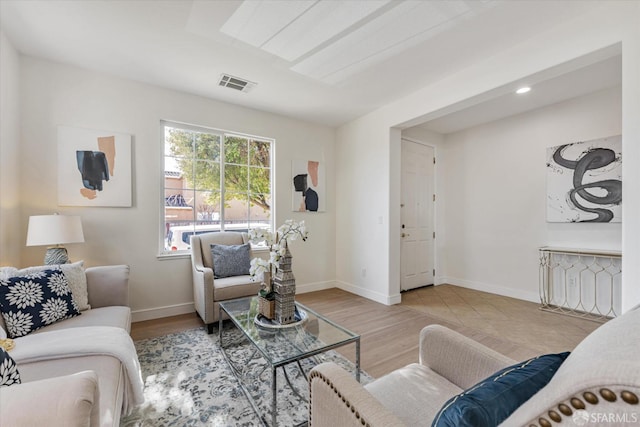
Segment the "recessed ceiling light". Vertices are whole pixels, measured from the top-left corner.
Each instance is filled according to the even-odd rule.
[[[532,89],[531,88],[527,86],[519,88],[516,92],[518,94],[523,94],[528,92]]]

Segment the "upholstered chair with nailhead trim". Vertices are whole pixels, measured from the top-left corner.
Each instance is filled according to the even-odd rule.
[[[310,372],[310,404],[309,427],[368,426],[372,427],[429,426],[446,402],[496,372],[516,362],[458,333],[439,325],[431,325],[424,328],[420,333],[419,363],[406,366],[363,386],[356,381],[352,375],[333,363],[323,363]],[[585,425],[590,426],[626,426],[640,424],[640,310],[639,306],[601,326],[582,341],[559,367],[548,383],[501,422],[500,426],[544,427]]]

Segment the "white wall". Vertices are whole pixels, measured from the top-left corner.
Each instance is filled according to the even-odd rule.
[[[388,181],[384,178],[389,175],[388,149],[386,141],[380,141],[374,146],[377,134],[384,132],[389,138],[389,129],[378,125],[381,123],[364,119],[362,123],[358,121],[352,126],[340,127],[338,138],[342,143],[336,147],[336,162],[337,178],[336,191],[336,271],[339,287],[382,303],[391,304],[396,302],[388,292],[388,247],[389,231],[388,220],[389,216],[387,197],[389,193]]]
[[[640,58],[640,2],[608,1],[599,8],[540,34],[430,85],[416,90],[414,94],[398,100],[339,128],[337,132],[336,156],[340,175],[337,184],[337,219],[350,214],[346,211],[352,207],[360,208],[371,203],[370,195],[358,192],[353,180],[357,179],[378,190],[372,213],[364,212],[357,218],[364,224],[375,224],[375,218],[382,212],[386,213],[385,221],[386,231],[375,228],[375,237],[371,239],[368,233],[343,242],[337,249],[338,259],[356,256],[374,266],[381,275],[364,282],[346,265],[337,265],[337,280],[345,287],[362,288],[361,293],[374,292],[382,299],[390,299],[399,293],[399,240],[384,237],[393,234],[400,225],[399,199],[400,179],[399,155],[400,147],[400,133],[391,131],[395,127],[409,127],[430,114],[471,98],[505,87],[529,76],[614,45],[621,44],[623,53],[623,99],[622,103],[623,131],[623,176],[626,183],[623,187],[623,311],[640,302],[640,247],[640,137]],[[366,153],[368,163],[380,169],[357,167],[359,174],[340,170],[360,163],[362,153]],[[350,223],[340,220],[336,222],[338,235],[349,232]]]
[[[20,224],[14,225],[24,238],[29,215],[55,212],[81,215],[86,243],[67,246],[73,260],[84,259],[89,266],[123,263],[131,265],[131,307],[137,320],[193,311],[190,260],[186,258],[162,260],[157,259],[160,226],[162,145],[160,135],[160,120],[165,119],[251,134],[275,139],[276,187],[275,217],[278,225],[288,218],[306,221],[310,234],[307,242],[293,242],[294,270],[300,291],[334,286],[335,275],[335,199],[334,130],[329,128],[144,84],[112,77],[74,67],[26,57],[21,57],[22,132],[21,142],[22,186],[22,212]],[[133,208],[99,208],[57,207],[56,130],[58,125],[110,130],[133,135]],[[300,159],[325,161],[327,180],[327,210],[324,214],[292,213],[290,188],[291,160]],[[22,265],[41,264],[44,253],[44,247],[22,247]]]
[[[20,118],[19,114],[20,102],[19,89],[20,85],[19,66],[19,56],[4,34],[0,30],[0,266],[15,265],[20,262],[20,248],[25,244],[25,237],[19,231],[18,223],[20,218],[19,191],[19,157]]]
[[[539,302],[538,261],[537,247],[552,246],[621,250],[621,223],[605,224],[546,223],[546,147],[616,135],[622,132],[622,95],[620,86],[533,111],[455,133],[446,135],[443,153],[448,165],[441,173],[446,195],[445,237],[443,257],[445,282]]]

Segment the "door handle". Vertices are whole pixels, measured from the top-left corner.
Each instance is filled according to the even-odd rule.
[[[402,232],[401,237],[408,237],[411,235],[407,233],[403,233]]]

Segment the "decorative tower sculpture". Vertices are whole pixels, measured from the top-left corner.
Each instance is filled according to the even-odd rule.
[[[295,278],[292,269],[292,257],[285,240],[286,254],[280,258],[278,267],[273,279],[273,290],[275,294],[275,318],[278,323],[283,324],[293,323],[295,320]]]

